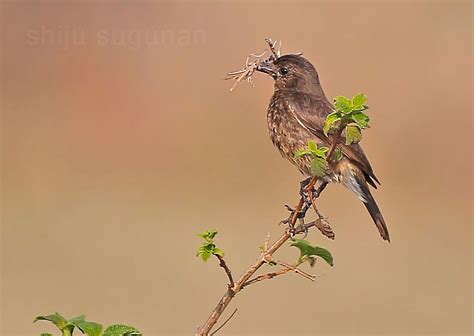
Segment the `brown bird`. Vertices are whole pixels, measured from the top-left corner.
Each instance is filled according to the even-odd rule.
[[[323,129],[326,116],[333,111],[333,107],[326,97],[321,86],[317,71],[311,63],[300,55],[284,55],[270,62],[265,62],[258,66],[257,70],[271,75],[275,81],[274,86],[274,93],[270,101],[267,113],[267,120],[270,137],[273,143],[279,150],[282,156],[287,159],[299,169],[302,174],[311,178],[311,159],[306,156],[296,158],[295,154],[298,149],[305,148],[310,140],[314,140],[318,145],[331,146],[333,139],[324,135]],[[368,184],[377,189],[376,182],[380,184],[364,152],[359,144],[346,145],[343,133],[341,143],[337,145],[344,157],[335,163],[330,164],[329,174],[319,182],[318,190],[322,191],[329,182],[336,182],[341,183],[357,195],[366,207],[384,240],[390,241],[389,233],[385,221],[379,208],[369,189]]]

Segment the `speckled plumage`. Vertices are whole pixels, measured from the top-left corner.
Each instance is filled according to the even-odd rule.
[[[314,140],[320,145],[330,147],[332,143],[332,137],[326,137],[322,131],[326,116],[332,112],[332,106],[326,97],[321,87],[318,74],[310,62],[298,55],[286,55],[281,57],[272,64],[272,68],[266,70],[275,80],[275,89],[267,111],[267,118],[269,133],[271,140],[283,156],[298,168],[306,176],[311,176],[311,160],[306,156],[299,158],[295,158],[296,151],[307,146],[309,140]],[[329,182],[339,182],[355,193],[367,208],[383,239],[389,240],[389,234],[383,217],[369,189],[368,184],[376,188],[378,181],[366,156],[359,144],[347,145],[342,141],[338,146],[343,155],[343,159],[331,165],[329,173],[325,180]]]

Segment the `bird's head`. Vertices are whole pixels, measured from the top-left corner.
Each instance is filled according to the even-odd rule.
[[[257,67],[257,71],[263,72],[272,76],[275,81],[275,90],[297,90],[301,92],[312,92],[317,91],[320,87],[319,77],[317,72],[313,65],[301,55],[291,54],[282,56],[273,61],[268,61],[264,62]]]

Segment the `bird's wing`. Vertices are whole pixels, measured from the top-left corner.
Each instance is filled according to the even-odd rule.
[[[291,96],[291,98],[287,100],[289,109],[300,124],[312,133],[328,146],[331,146],[332,140],[326,136],[323,131],[325,120],[327,115],[333,112],[333,106],[323,97],[294,92]],[[337,146],[344,155],[357,165],[363,172],[366,177],[367,182],[376,188],[375,181],[380,184],[362,148],[359,144],[346,145],[344,140]]]

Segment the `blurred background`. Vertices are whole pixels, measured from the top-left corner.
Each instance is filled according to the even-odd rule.
[[[319,276],[314,284],[292,274],[249,287],[235,299],[222,319],[238,308],[237,314],[220,333],[224,335],[470,335],[472,331],[472,261],[472,5],[470,1],[430,1],[204,2],[14,1],[2,3],[2,203],[1,336],[27,336],[55,330],[45,323],[32,324],[33,317],[57,311],[69,317],[83,314],[103,324],[127,323],[138,327],[146,335],[193,335],[199,323],[203,323],[226,288],[226,277],[214,259],[205,264],[195,257],[199,232],[213,227],[219,231],[217,241],[236,277],[253,263],[268,232],[274,240],[284,230],[276,224],[288,214],[282,205],[296,203],[301,175],[281,157],[268,138],[265,113],[272,91],[272,80],[259,73],[254,76],[254,87],[244,83],[230,94],[231,82],[222,80],[227,72],[240,69],[249,53],[265,50],[265,36],[283,41],[282,53],[302,52],[317,68],[327,96],[368,94],[372,127],[364,135],[363,146],[383,186],[374,192],[391,232],[392,244],[383,242],[363,205],[349,192],[336,184],[327,189],[319,204],[337,234],[334,242],[313,231],[308,239],[331,250],[336,262],[332,269],[320,261],[312,271]],[[296,260],[298,252],[286,246],[277,256],[288,261]]]

